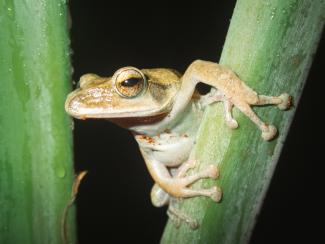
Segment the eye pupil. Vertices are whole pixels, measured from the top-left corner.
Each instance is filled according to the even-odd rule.
[[[142,80],[139,78],[131,78],[127,79],[122,82],[121,83],[122,86],[127,87],[131,87],[136,85]]]
[[[115,89],[115,90],[119,96],[126,98],[133,98],[140,95],[144,92],[147,87],[147,80],[144,74],[139,70],[133,67],[126,67],[116,71],[116,72],[113,76],[113,81]]]

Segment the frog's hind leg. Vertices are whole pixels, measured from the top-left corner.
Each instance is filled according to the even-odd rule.
[[[167,205],[168,205],[167,214],[174,224],[175,224],[176,228],[180,227],[181,223],[183,222],[189,225],[191,229],[197,229],[198,227],[198,223],[196,220],[185,214],[180,210],[178,209],[177,204],[177,203],[181,201],[180,199],[171,197],[171,196],[162,189],[158,184],[154,184],[154,185],[151,191],[151,200],[152,204],[156,207],[161,207]]]
[[[169,204],[167,214],[177,228],[184,222],[184,223],[188,224],[191,229],[197,229],[199,225],[197,220],[188,215],[184,213],[177,207],[178,203],[184,198],[199,196],[203,196],[210,197],[213,201],[218,202],[221,200],[222,193],[220,188],[216,186],[208,189],[191,189],[185,186],[190,185],[199,180],[203,178],[211,178],[215,179],[219,176],[219,172],[216,166],[211,165],[204,169],[199,172],[192,175],[186,176],[187,171],[194,168],[197,162],[193,158],[184,163],[177,169],[171,171],[172,178],[177,179],[184,182],[184,186],[181,190],[182,197],[173,197],[166,192],[157,184],[154,185],[151,191],[151,200],[154,206],[159,207]]]
[[[192,230],[197,229],[199,225],[197,220],[189,216],[181,211],[177,206],[180,201],[181,203],[181,200],[176,198],[171,198],[170,201],[170,203],[168,207],[167,214],[168,216],[172,221],[175,224],[176,228],[179,228],[182,222],[183,222],[189,225]]]
[[[159,185],[155,183],[151,190],[150,197],[151,195],[151,200],[152,204],[156,207],[161,207],[169,204],[170,199],[170,195],[163,190]]]
[[[180,210],[178,209],[177,204],[181,200],[177,198],[172,197],[161,188],[158,184],[154,184],[154,185],[151,191],[151,200],[152,204],[156,207],[161,207],[167,205],[168,205],[167,214],[174,224],[175,224],[176,228],[180,227],[181,223],[183,222],[189,225],[191,229],[197,229],[198,227],[198,223],[196,220],[185,214]]]
[[[188,183],[190,184],[202,178],[210,177],[214,178],[218,177],[219,172],[215,166],[211,165],[206,169],[198,173],[188,177],[186,175],[187,171],[194,168],[197,163],[195,159],[189,159],[187,162],[182,164],[179,168],[172,172],[173,177],[181,179],[182,178],[186,178]],[[186,214],[181,211],[178,207],[178,203],[182,201],[182,198],[176,198],[169,196],[168,207],[167,214],[177,228],[184,222],[192,229],[197,229],[199,225],[197,220]],[[209,189],[194,190],[187,188],[182,189],[182,193],[186,196],[185,197],[206,196],[217,202],[219,202],[221,198],[221,189],[217,187],[213,187]]]

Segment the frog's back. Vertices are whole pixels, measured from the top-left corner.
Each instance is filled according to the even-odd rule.
[[[181,81],[180,82],[181,75],[179,72],[173,69],[159,68],[153,68],[151,69],[142,69],[141,71],[148,77],[150,82],[157,84],[164,85],[174,85],[179,86]]]

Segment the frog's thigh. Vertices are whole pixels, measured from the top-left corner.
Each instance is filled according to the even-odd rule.
[[[152,204],[156,207],[161,207],[168,204],[169,202],[170,197],[169,194],[164,191],[158,184],[154,184],[154,185],[151,190],[151,200]]]

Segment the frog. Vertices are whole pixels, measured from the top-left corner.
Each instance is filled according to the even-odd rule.
[[[220,186],[215,185],[209,188],[193,189],[191,185],[202,179],[217,179],[220,173],[218,167],[214,164],[209,165],[194,174],[193,170],[198,164],[193,151],[197,138],[198,129],[202,121],[205,109],[210,105],[219,102],[223,102],[225,123],[232,129],[236,129],[239,125],[232,112],[234,106],[249,118],[261,131],[262,140],[269,141],[273,139],[277,133],[276,127],[260,119],[252,109],[252,106],[269,105],[275,105],[281,110],[287,110],[291,105],[291,96],[287,93],[283,93],[278,96],[260,95],[239,78],[230,68],[211,61],[196,60],[188,66],[183,75],[174,69],[162,68],[140,69],[131,66],[127,66],[119,69],[110,77],[102,77],[91,73],[80,76],[79,87],[67,96],[65,104],[65,111],[71,116],[77,119],[105,119],[131,131],[134,136],[149,172],[155,183],[151,191],[151,201],[154,206],[159,207],[168,205],[167,214],[179,223],[184,222],[189,224],[192,229],[198,228],[198,223],[174,207],[176,201],[194,197],[206,197],[217,203],[222,200],[222,190]],[[197,87],[198,83],[204,83],[211,87],[210,93],[199,94]]]

